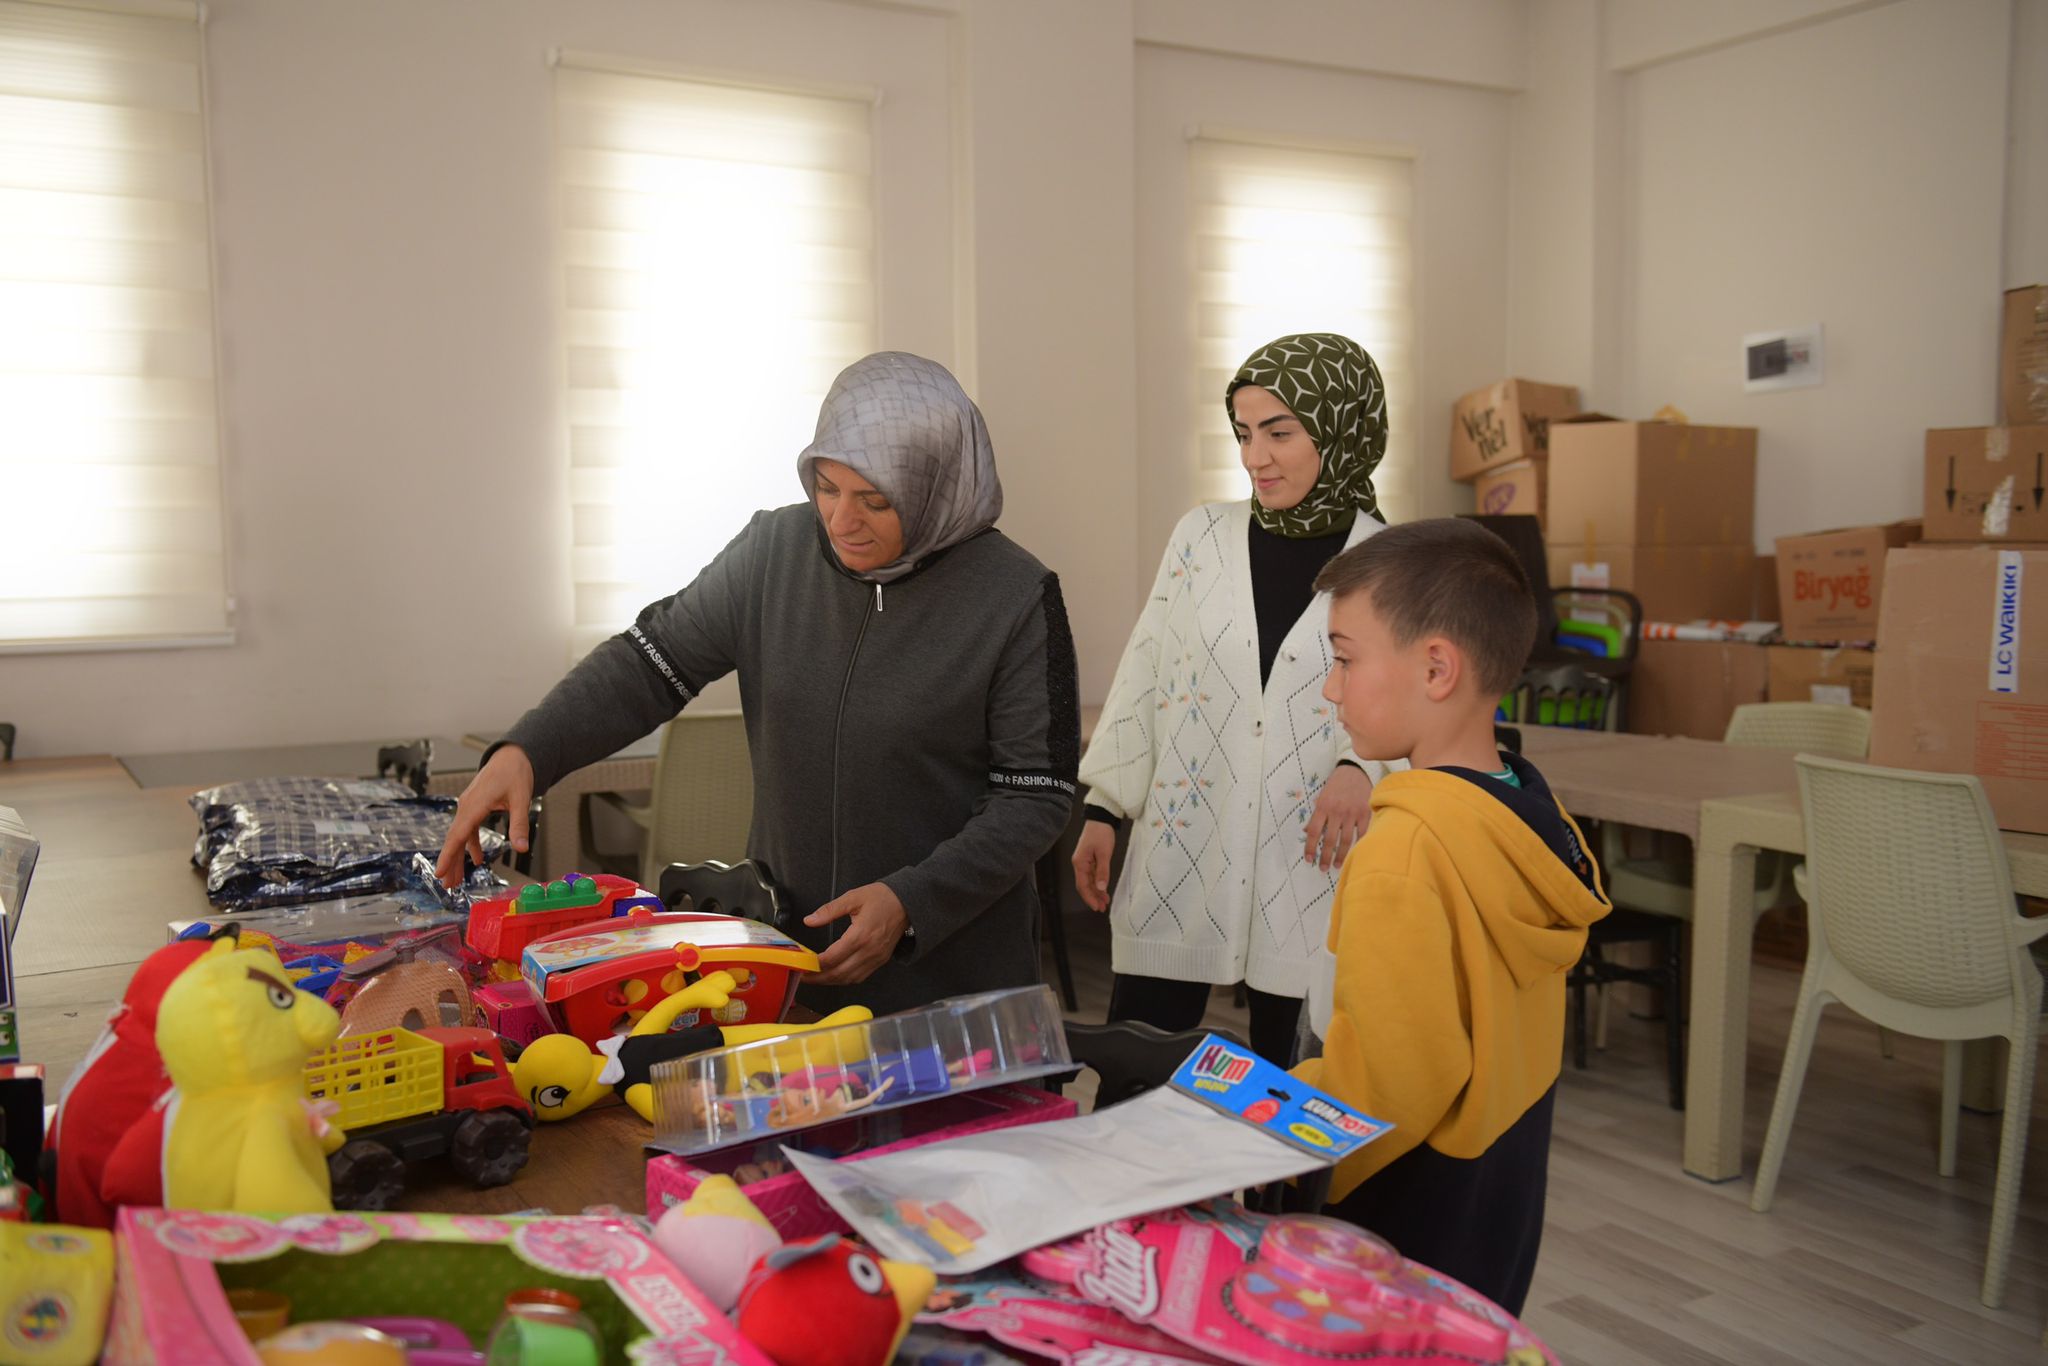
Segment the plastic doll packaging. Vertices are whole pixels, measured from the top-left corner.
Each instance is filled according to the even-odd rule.
[[[1359,1114],[1247,1051],[1211,1034],[1199,1045],[1166,1086],[1086,1116],[976,1135],[908,1151],[841,1163],[790,1150],[789,1160],[854,1229],[888,1256],[928,1262],[944,1275],[971,1273],[1080,1232],[1103,1221],[1135,1216],[1298,1175],[1335,1162],[1387,1131],[1389,1125]]]
[[[1405,1366],[1556,1366],[1546,1347],[1504,1311],[1457,1282],[1405,1261],[1386,1244],[1349,1224],[1317,1217],[1267,1218],[1218,1199],[1188,1208],[1102,1226],[1070,1242],[1036,1250],[1018,1261],[979,1276],[942,1281],[920,1322],[989,1335],[1008,1346],[1067,1363],[1141,1360],[1151,1363],[1226,1361],[1276,1366],[1312,1361],[1401,1362]]]

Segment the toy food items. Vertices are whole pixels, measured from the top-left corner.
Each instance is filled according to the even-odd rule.
[[[447,1154],[462,1176],[481,1188],[505,1184],[525,1165],[534,1116],[514,1086],[497,1039],[484,1029],[427,1028],[417,1032],[396,1028],[340,1039],[332,1048],[306,1060],[301,1073],[304,1101],[334,1108],[333,1125],[347,1134],[330,1161],[334,1198],[343,1209],[386,1209],[404,1189],[406,1163]]]
[[[306,1105],[301,1081],[307,1057],[334,1041],[340,1019],[327,1003],[291,987],[276,956],[266,950],[240,950],[228,939],[210,941],[203,955],[170,983],[159,1006],[155,1040],[174,1089],[159,1108],[164,1203],[168,1207],[279,1213],[331,1211],[327,1158],[342,1136]],[[149,1138],[150,1125],[138,1123],[108,1164],[135,1170],[159,1151]]]
[[[171,1086],[155,1040],[159,1003],[172,981],[209,950],[209,939],[174,942],[150,954],[137,968],[101,1034],[61,1092],[47,1144],[57,1155],[55,1202],[57,1217],[71,1224],[111,1229],[115,1210],[102,1198],[102,1181],[107,1162],[122,1137]],[[155,1177],[143,1203],[162,1204]]]
[[[690,1278],[721,1311],[731,1312],[754,1263],[783,1243],[772,1224],[729,1175],[706,1176],[689,1199],[665,1212],[655,1226],[653,1239],[682,1274]]]
[[[505,1311],[491,1334],[484,1357],[489,1366],[598,1366],[603,1359],[603,1338],[593,1323],[581,1313],[575,1297],[553,1292],[560,1301],[537,1298],[508,1297]]]
[[[628,1031],[646,1010],[692,981],[692,974],[723,970],[735,978],[729,1003],[703,1022],[728,1025],[780,1021],[792,1003],[799,975],[817,970],[817,955],[765,924],[726,916],[696,913],[654,915],[637,912],[602,924],[584,924],[533,941],[524,952],[521,971],[531,990],[562,1029],[594,1047],[608,1036]]]
[[[774,1250],[757,1262],[741,1290],[734,1317],[740,1332],[781,1366],[886,1366],[937,1282],[928,1266],[883,1260],[863,1246],[834,1233]]]
[[[408,1355],[401,1341],[363,1324],[341,1321],[316,1321],[290,1327],[256,1344],[257,1355],[265,1366],[407,1366]]]
[[[98,1359],[106,1329],[114,1275],[113,1239],[106,1231],[66,1226],[0,1223],[0,1359],[23,1366],[89,1366]]]

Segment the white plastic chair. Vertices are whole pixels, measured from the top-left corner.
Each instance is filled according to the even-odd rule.
[[[744,721],[740,710],[682,712],[664,727],[649,801],[644,805],[628,803],[615,793],[593,793],[592,805],[603,802],[646,831],[639,859],[639,883],[654,888],[662,870],[675,863],[737,863],[745,858],[752,813],[753,779]],[[596,848],[587,829],[583,836],[586,849]]]
[[[1963,1041],[2002,1036],[2010,1045],[1999,1159],[1981,1301],[1994,1309],[2002,1302],[2024,1161],[2043,983],[2026,945],[2048,933],[2048,921],[2019,917],[2004,847],[1980,782],[1974,777],[1872,767],[1802,755],[1798,761],[1808,860],[1797,881],[1810,907],[1808,955],[1751,1206],[1760,1213],[1771,1206],[1822,1009],[1835,1001],[1890,1030],[1945,1041],[1938,1162],[1940,1174],[1953,1177]]]

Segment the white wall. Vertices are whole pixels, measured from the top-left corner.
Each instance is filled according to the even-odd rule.
[[[1644,415],[1672,403],[1695,421],[1756,425],[1760,430],[1756,534],[1761,547],[1778,535],[1918,514],[1926,428],[1987,423],[1994,417],[2004,201],[2009,12],[2002,0],[1909,0],[1648,69],[1631,78],[1624,122],[1629,134],[1628,412]],[[1817,321],[1826,327],[1825,383],[1818,388],[1745,395],[1739,339],[1746,333]]]
[[[1676,0],[1531,0],[1529,84],[1516,100],[1509,369],[1582,385],[1591,406],[1638,417],[1672,403],[1697,421],[1755,424],[1761,431],[1756,535],[1765,552],[1777,534],[1918,515],[1924,430],[1993,420],[1999,289],[2048,275],[2048,4],[2041,0],[1768,0],[1699,5]],[[1742,392],[1738,350],[1743,333],[1819,321],[1827,327],[1827,376],[1822,388],[1753,395]]]
[[[1138,274],[1139,526],[1141,589],[1148,589],[1172,525],[1203,493],[1191,461],[1194,416],[1203,410],[1192,388],[1197,368],[1187,286],[1188,129],[1205,124],[1258,134],[1377,145],[1414,153],[1417,332],[1414,409],[1391,409],[1390,420],[1414,422],[1419,430],[1417,491],[1421,516],[1450,514],[1470,495],[1449,480],[1443,453],[1448,449],[1450,412],[1455,396],[1499,377],[1504,367],[1507,284],[1508,95],[1487,90],[1149,46],[1138,50]],[[1208,420],[1224,421],[1219,393]]]

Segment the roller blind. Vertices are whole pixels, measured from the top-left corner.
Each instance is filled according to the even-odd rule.
[[[1412,206],[1412,161],[1405,157],[1296,146],[1229,137],[1196,136],[1190,142],[1195,323],[1199,375],[1194,474],[1203,498],[1240,498],[1249,492],[1220,397],[1229,378],[1252,351],[1278,336],[1298,332],[1337,332],[1358,341],[1377,361],[1388,392],[1389,445],[1374,478],[1382,515],[1388,522],[1409,519],[1416,514]]]
[[[600,59],[563,59],[555,71],[559,183],[566,285],[567,385],[575,650],[578,654],[631,622],[641,607],[684,586],[758,510],[798,500],[795,457],[811,438],[819,405],[835,373],[876,346],[871,97],[803,93],[604,67]]]
[[[222,520],[200,31],[196,10],[161,4],[143,12],[0,0],[0,650],[225,641],[230,623]]]

